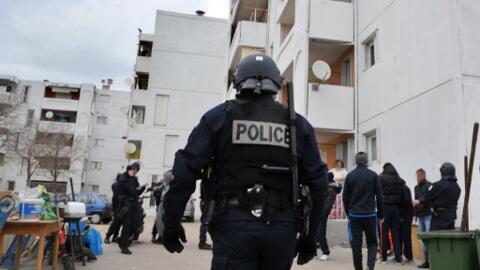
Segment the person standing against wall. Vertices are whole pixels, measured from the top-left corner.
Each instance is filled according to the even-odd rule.
[[[412,241],[411,235],[412,233],[413,211],[413,206],[412,195],[409,187],[405,183],[403,186],[403,197],[402,202],[400,206],[400,229],[401,249],[402,253],[406,260],[405,263],[409,263],[413,262]]]
[[[430,231],[430,228],[432,216],[430,206],[425,203],[425,196],[430,187],[431,187],[432,183],[428,181],[426,177],[426,173],[424,169],[421,168],[416,171],[417,184],[414,189],[414,197],[417,202],[414,208],[414,213],[416,221],[418,224],[418,232],[426,232]],[[424,253],[425,261],[417,267],[421,269],[426,269],[430,268],[429,264],[428,255],[428,251],[426,247],[422,241],[422,245]]]

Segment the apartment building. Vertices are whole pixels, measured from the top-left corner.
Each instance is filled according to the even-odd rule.
[[[438,170],[442,162],[451,160],[457,167],[459,182],[463,188],[463,157],[469,152],[473,121],[480,121],[480,53],[474,47],[479,44],[480,36],[478,30],[480,3],[472,1],[397,1],[281,0],[252,1],[248,0],[231,0],[230,23],[231,28],[228,55],[228,70],[225,81],[230,90],[226,96],[231,98],[231,83],[228,79],[242,57],[250,53],[266,53],[275,59],[285,79],[295,82],[295,108],[308,119],[315,128],[323,159],[331,166],[336,158],[343,159],[349,168],[353,166],[353,152],[360,150],[369,151],[371,167],[380,173],[382,163],[392,162],[411,188],[415,185],[415,171],[419,168],[425,168],[431,181],[437,181],[440,176]],[[312,75],[311,68],[315,60],[323,60],[331,66],[332,77],[327,82],[321,82]],[[472,211],[471,220],[477,228],[480,224],[480,215]],[[278,96],[283,103],[287,93],[284,88]],[[478,203],[479,198],[473,198],[472,206]],[[480,183],[474,183],[473,188],[480,188]],[[473,178],[478,177],[477,169]]]
[[[231,0],[230,21],[231,28],[229,41],[227,86],[229,90],[227,97],[232,97],[234,93],[229,79],[242,57],[252,53],[264,53],[273,57],[286,81],[293,81],[295,89],[294,93],[296,110],[307,118],[316,130],[317,139],[324,159],[330,167],[339,158],[345,161],[348,167],[353,166],[354,136],[355,131],[354,118],[355,105],[354,100],[355,61],[354,38],[354,5],[349,1],[311,0],[307,1],[285,0],[268,1]],[[328,63],[332,70],[332,77],[327,81],[321,83],[312,73],[312,64],[319,59]],[[279,101],[286,103],[287,91],[284,87],[278,95]]]
[[[131,102],[128,135],[128,143],[136,146],[130,147],[133,152],[127,155],[130,161],[139,160],[142,165],[139,175],[139,181],[146,184],[161,178],[164,172],[172,167],[175,153],[178,149],[183,148],[193,127],[200,121],[200,117],[211,108],[223,101],[224,93],[224,80],[227,27],[227,20],[211,18],[200,15],[192,15],[161,11],[157,11],[155,29],[153,34],[140,33],[135,70],[135,82],[131,91]]]
[[[13,76],[0,75],[0,109],[2,116],[0,122],[2,137],[2,147],[0,147],[0,189],[21,191],[27,184],[27,178],[31,178],[28,185],[32,187],[41,184],[53,191],[53,179],[56,178],[56,190],[62,193],[69,192],[68,178],[72,177],[76,191],[90,191],[102,193],[109,193],[112,179],[125,163],[123,151],[122,136],[126,136],[127,116],[129,101],[129,92],[124,92],[98,89],[92,84],[57,83],[48,81],[35,81],[19,79]],[[31,164],[35,169],[28,167]]]

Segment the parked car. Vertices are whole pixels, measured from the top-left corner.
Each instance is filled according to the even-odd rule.
[[[79,193],[75,195],[76,202],[77,201],[85,203],[86,207],[87,216],[89,216],[90,221],[95,224],[106,223],[110,222],[112,218],[112,208],[106,196],[93,193]]]
[[[195,211],[195,207],[194,205],[195,199],[191,197],[188,202],[185,209],[183,217],[185,221],[190,222],[194,222]]]

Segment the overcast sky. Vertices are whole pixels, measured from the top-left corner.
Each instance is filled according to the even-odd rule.
[[[14,75],[22,79],[42,80],[47,79],[51,81],[78,83],[82,82],[99,84],[102,78],[114,78],[113,89],[127,89],[125,79],[132,75],[135,60],[138,37],[138,27],[145,33],[153,33],[156,9],[192,14],[199,9],[206,11],[206,16],[228,18],[228,0],[38,0],[0,0],[0,74]]]

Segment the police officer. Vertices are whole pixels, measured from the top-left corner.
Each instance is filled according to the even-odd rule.
[[[129,249],[130,244],[130,240],[137,229],[139,228],[141,220],[141,211],[139,207],[138,200],[139,195],[145,190],[146,186],[140,186],[136,176],[140,168],[140,164],[136,161],[135,163],[128,165],[125,172],[120,175],[118,179],[120,194],[123,198],[122,203],[122,211],[125,211],[122,220],[122,229],[120,238],[118,242],[122,254],[133,254]]]
[[[114,236],[113,237],[112,240],[113,242],[117,242],[118,234],[119,234],[122,222],[120,216],[118,215],[121,209],[121,204],[120,189],[119,185],[118,180],[121,174],[117,174],[117,176],[114,182],[111,187],[112,191],[112,205],[113,219],[110,225],[104,241],[105,244],[110,244],[110,237]]]
[[[201,224],[200,223],[199,241],[198,248],[201,250],[210,250],[212,249],[211,245],[207,243],[207,236],[208,208],[208,195],[206,194],[206,190],[208,189],[205,184],[206,181],[202,181],[200,188],[201,188],[200,197],[200,204],[201,216],[200,220]]]
[[[153,182],[152,187],[148,188],[147,191],[151,191],[156,205],[156,211],[158,211],[159,206],[161,202],[161,197],[162,193],[166,186],[163,181],[159,181],[161,182],[154,183]],[[157,244],[161,244],[161,238],[157,238],[158,232],[156,221],[155,220],[152,230],[152,237],[151,242]],[[165,178],[165,173],[164,176]]]
[[[362,255],[362,250],[363,234],[365,233],[368,252],[367,265],[369,270],[373,270],[375,266],[377,247],[377,219],[383,219],[383,199],[381,185],[378,175],[373,171],[367,168],[368,156],[366,152],[358,152],[355,158],[357,167],[347,175],[344,186],[343,193],[343,202],[345,210],[349,220],[349,234],[353,257],[353,263],[356,270],[363,270]]]
[[[195,180],[200,178],[202,170],[206,168],[213,156],[214,178],[214,193],[211,199],[215,204],[215,224],[213,230],[213,250],[212,269],[290,269],[297,247],[299,264],[307,263],[316,255],[315,230],[310,230],[309,234],[297,240],[296,220],[292,203],[292,180],[289,168],[291,164],[288,109],[275,101],[275,97],[281,86],[280,72],[271,58],[263,55],[250,55],[241,60],[234,75],[233,83],[237,91],[236,99],[224,103],[207,112],[192,132],[184,149],[177,152],[173,168],[174,178],[164,201],[164,245],[169,252],[180,252],[184,249],[180,241],[186,242],[185,233],[180,223],[186,203],[195,189]],[[321,161],[313,127],[301,115],[296,115],[299,183],[308,186],[312,193],[313,204],[310,227],[316,229],[323,204],[327,172],[325,164]]]
[[[440,167],[441,179],[440,181],[434,183],[429,189],[425,195],[425,197],[415,201],[415,205],[423,204],[431,206],[433,215],[432,218],[430,230],[432,231],[437,230],[449,230],[454,229],[456,217],[457,206],[461,191],[457,181],[455,168],[453,164],[446,162]]]

